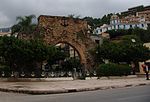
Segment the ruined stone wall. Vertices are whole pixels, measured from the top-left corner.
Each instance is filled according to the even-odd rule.
[[[79,54],[81,61],[81,63],[85,64],[86,68],[90,68],[91,65],[93,60],[92,60],[90,56],[91,56],[88,51],[96,45],[90,38],[88,32],[87,34],[88,28],[87,22],[79,19],[70,18],[66,17],[52,16],[47,16],[41,15],[38,19],[38,27],[44,28],[44,38],[43,36],[44,41],[48,44],[52,44],[55,45],[59,43],[67,43],[69,44],[77,50]]]

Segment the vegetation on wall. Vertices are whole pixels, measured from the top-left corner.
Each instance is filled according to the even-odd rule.
[[[86,37],[83,31],[82,30],[76,33],[77,39],[80,39],[82,42]]]

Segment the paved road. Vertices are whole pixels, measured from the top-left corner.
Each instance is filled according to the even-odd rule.
[[[30,95],[22,94],[10,93],[0,92],[0,102],[150,102],[150,85],[146,85],[148,86],[142,86],[126,88],[116,89],[101,90],[97,91],[91,91],[83,92],[71,93],[47,95]]]

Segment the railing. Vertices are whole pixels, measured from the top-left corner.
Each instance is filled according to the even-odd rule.
[[[8,78],[6,77],[11,78],[11,77],[13,78],[17,77],[15,78],[34,78],[38,77],[43,78],[49,78],[64,77],[75,77],[73,76],[81,77],[82,75],[82,73],[81,72],[77,72],[75,73],[70,71],[66,72],[60,71],[62,72],[53,72],[55,71],[49,72],[44,72],[44,71],[39,73],[33,72],[28,73],[22,72],[18,73],[20,72],[8,72],[10,73],[6,72],[2,71],[1,73],[0,71],[0,77],[3,78]],[[96,73],[94,72],[91,74],[87,72],[86,71],[85,76],[92,76],[90,75],[95,76],[96,76]]]

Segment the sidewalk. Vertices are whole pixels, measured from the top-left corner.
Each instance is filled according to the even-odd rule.
[[[105,78],[97,80],[96,78],[89,78],[86,80],[74,80],[70,79],[62,80],[57,79],[53,80],[45,81],[35,82],[37,81],[31,82],[12,82],[0,81],[0,91],[10,92],[14,92],[30,94],[54,94],[61,93],[76,92],[87,91],[100,90],[116,88],[131,87],[143,85],[150,85],[150,80],[145,80],[145,78],[130,78],[114,79],[116,78],[109,79]]]

